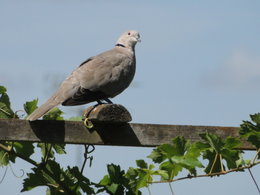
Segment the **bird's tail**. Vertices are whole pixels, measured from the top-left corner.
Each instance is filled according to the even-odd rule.
[[[57,106],[60,103],[55,101],[55,100],[52,99],[54,98],[51,98],[48,100],[42,105],[38,108],[26,118],[26,120],[33,121],[41,117],[53,108]]]

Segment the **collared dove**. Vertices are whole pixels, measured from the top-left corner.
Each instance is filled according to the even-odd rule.
[[[53,108],[60,104],[67,106],[81,105],[96,101],[100,104],[102,100],[112,103],[108,98],[112,98],[124,91],[130,84],[134,76],[136,67],[135,48],[136,43],[140,41],[140,36],[138,32],[133,30],[131,30],[122,34],[119,38],[114,48],[93,57],[91,57],[84,62],[69,75],[62,83],[58,90],[41,106],[28,116],[27,120],[33,121],[41,117]]]

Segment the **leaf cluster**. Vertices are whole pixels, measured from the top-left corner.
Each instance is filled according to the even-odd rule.
[[[241,127],[240,134],[242,137],[243,138],[244,138],[254,146],[255,146],[258,151],[260,147],[260,113],[256,113],[258,114],[250,115],[250,117],[252,121],[243,121],[243,123],[239,126]],[[259,153],[258,158],[260,158],[260,154]]]

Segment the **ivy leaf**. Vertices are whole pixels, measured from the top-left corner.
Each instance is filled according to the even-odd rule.
[[[54,108],[45,115],[43,116],[43,120],[63,120],[65,119],[61,116],[64,114],[59,108],[56,107]]]
[[[33,112],[33,111],[37,109],[38,99],[35,99],[31,101],[27,101],[24,105],[24,109],[28,116],[29,115]]]
[[[15,149],[16,153],[21,154],[25,157],[28,158],[34,153],[34,148],[33,143],[27,142],[13,142],[13,146]]]

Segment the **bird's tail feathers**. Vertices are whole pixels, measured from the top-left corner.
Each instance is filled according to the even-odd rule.
[[[41,117],[53,108],[57,106],[60,103],[54,100],[52,99],[54,98],[51,98],[48,100],[42,105],[38,108],[26,118],[26,120],[33,121]]]

